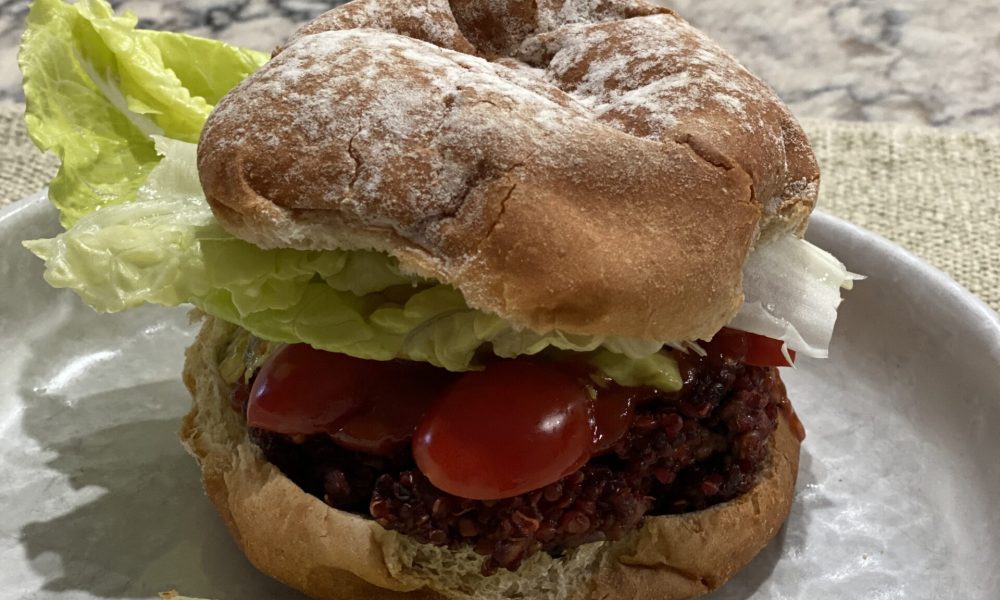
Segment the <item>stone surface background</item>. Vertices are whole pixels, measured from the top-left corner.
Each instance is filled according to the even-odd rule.
[[[779,3],[767,0],[660,0],[713,37],[777,90],[797,116],[864,121],[889,121],[974,129],[1000,126],[1000,1],[993,0],[788,0]],[[130,9],[139,17],[141,26],[213,37],[244,46],[268,50],[300,24],[338,4],[329,0],[113,0],[116,10]],[[20,78],[15,59],[29,0],[0,0],[0,99],[21,100]]]

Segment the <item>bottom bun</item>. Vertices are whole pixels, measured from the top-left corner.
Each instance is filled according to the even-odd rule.
[[[303,491],[263,458],[261,452],[248,440],[244,424],[229,402],[230,386],[223,380],[218,366],[237,327],[209,317],[187,355],[183,378],[193,397],[193,408],[183,421],[180,437],[201,468],[204,487],[242,551],[259,570],[317,599],[487,599],[536,598],[542,600],[617,598],[676,600],[698,596],[719,587],[756,555],[776,533],[790,511],[798,465],[799,443],[783,416],[771,441],[769,459],[756,486],[743,496],[701,511],[680,515],[645,517],[640,528],[618,541],[591,543],[567,551],[558,559],[541,552],[532,556],[515,572],[504,571],[486,578],[479,573],[482,557],[468,549],[452,550],[421,543],[381,527],[371,519],[334,509]]]

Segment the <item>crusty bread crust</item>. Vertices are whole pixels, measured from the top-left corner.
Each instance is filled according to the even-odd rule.
[[[555,329],[590,335],[618,335],[660,340],[706,339],[732,318],[742,302],[741,268],[758,237],[802,229],[816,199],[818,171],[803,132],[771,90],[714,43],[670,11],[638,0],[464,0],[355,0],[302,27],[270,62],[227,94],[208,119],[199,146],[199,169],[206,196],[225,228],[263,247],[377,249],[397,257],[404,270],[439,279],[460,289],[470,305],[536,331]]]
[[[193,397],[193,408],[183,421],[180,437],[201,466],[204,486],[238,545],[258,569],[315,598],[325,600],[388,599],[427,600],[440,598],[490,600],[530,597],[540,600],[585,600],[603,598],[678,600],[703,594],[723,584],[773,537],[791,510],[800,446],[783,417],[771,444],[771,457],[757,485],[744,496],[700,512],[676,516],[646,517],[640,530],[617,542],[590,544],[570,551],[558,560],[541,553],[532,557],[515,573],[504,571],[490,578],[478,575],[481,558],[470,551],[452,551],[423,544],[384,529],[372,520],[333,509],[302,491],[263,458],[258,449],[248,441],[243,423],[228,405],[230,389],[219,372],[219,362],[237,328],[209,317],[187,355],[183,378]]]

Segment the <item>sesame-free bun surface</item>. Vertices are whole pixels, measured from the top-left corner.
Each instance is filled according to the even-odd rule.
[[[266,64],[222,99],[206,123],[199,146],[199,170],[205,194],[224,227],[261,247],[376,249],[396,257],[404,270],[431,277],[460,289],[469,305],[537,331],[556,329],[579,334],[632,336],[663,341],[708,338],[733,316],[742,302],[741,267],[757,240],[784,231],[802,232],[817,193],[818,171],[803,132],[771,90],[714,43],[667,9],[634,0],[455,0],[358,0],[334,9],[301,28]]]
[[[608,598],[672,600],[694,597],[722,585],[773,537],[789,513],[798,465],[799,445],[783,416],[771,442],[769,459],[756,486],[743,496],[702,511],[682,515],[645,517],[641,528],[618,542],[589,544],[569,551],[556,560],[543,553],[532,556],[514,573],[503,570],[490,578],[478,575],[482,558],[469,550],[453,551],[417,542],[383,528],[370,519],[334,509],[300,489],[271,465],[248,439],[240,417],[229,407],[230,388],[220,374],[219,363],[237,327],[209,317],[187,355],[183,378],[193,397],[193,406],[182,425],[181,438],[200,464],[204,487],[240,548],[258,569],[320,600],[408,599],[508,600],[516,597],[543,600],[586,600]]]

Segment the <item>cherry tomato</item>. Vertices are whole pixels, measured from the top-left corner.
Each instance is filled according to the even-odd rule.
[[[342,428],[330,435],[339,445],[354,450],[371,454],[390,455],[407,447],[421,418],[432,400],[441,394],[441,377],[433,377],[429,379],[412,379],[408,380],[404,377],[397,380],[401,385],[396,393],[383,393],[371,401],[365,410],[347,419]],[[447,375],[447,371],[439,370],[442,374]]]
[[[589,459],[593,437],[588,418],[588,396],[583,385],[566,372],[535,361],[521,359],[491,363],[485,370],[465,374],[428,408],[413,438],[413,454],[419,468],[435,486],[459,497],[482,500],[498,499],[515,496],[550,484],[580,468]]]
[[[705,349],[710,352],[716,352],[724,356],[739,360],[753,366],[763,367],[780,366],[791,366],[781,350],[783,343],[782,341],[751,333],[729,328],[723,328],[705,345]],[[795,351],[789,349],[789,355],[794,362],[795,356]]]
[[[289,435],[327,433],[345,447],[380,454],[390,453],[411,436],[426,406],[454,378],[445,371],[426,364],[406,361],[379,361],[359,359],[342,354],[317,350],[305,344],[296,344],[283,347],[266,361],[259,372],[250,391],[247,412],[247,425]]]

